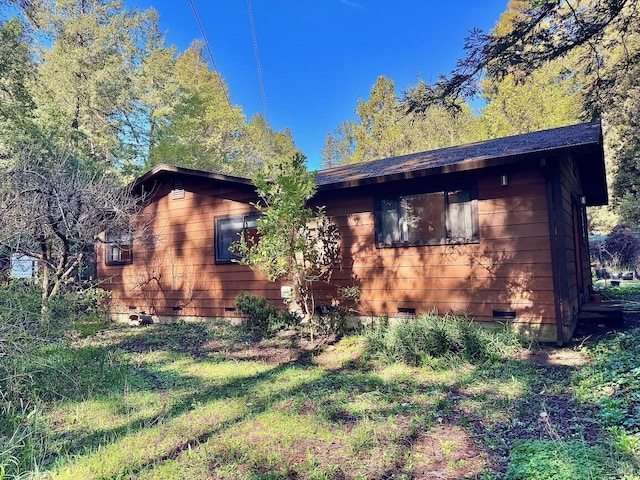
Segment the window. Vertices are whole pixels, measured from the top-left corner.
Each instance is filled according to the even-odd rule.
[[[479,240],[477,209],[477,195],[474,189],[456,190],[424,193],[397,197],[380,199],[376,204],[376,243],[378,247],[391,246],[438,244],[449,243],[467,243]]]
[[[110,265],[129,264],[133,262],[133,249],[131,232],[107,232],[105,236],[105,261],[106,265]]]
[[[240,235],[244,235],[245,239],[248,240],[256,235],[257,231],[257,223],[258,215],[245,215],[243,216],[220,217],[215,219],[215,259],[216,263],[230,263],[234,260],[240,260],[239,256],[232,253],[229,249],[233,243],[239,241]]]

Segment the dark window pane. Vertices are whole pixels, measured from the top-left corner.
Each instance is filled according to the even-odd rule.
[[[403,241],[411,243],[427,242],[431,240],[440,240],[446,238],[444,199],[444,192],[436,192],[432,193],[402,197],[401,201],[402,213],[401,226]]]
[[[457,242],[463,242],[478,239],[477,201],[474,190],[464,190],[432,192],[379,200],[377,204],[376,219],[376,241],[378,245],[391,245],[405,244],[409,245],[430,244],[442,244],[450,241]]]
[[[105,232],[105,263],[108,265],[127,264],[133,262],[133,252],[132,237],[129,232]]]
[[[227,263],[233,260],[239,260],[241,257],[232,253],[229,249],[233,243],[240,241],[242,235],[247,243],[257,242],[258,238],[257,231],[258,215],[248,215],[244,216],[222,217],[216,219],[215,224],[215,261],[221,263]]]
[[[228,262],[237,257],[231,253],[229,249],[232,244],[239,240],[239,235],[242,231],[243,227],[243,216],[238,216],[236,217],[225,217],[216,219],[215,243],[216,245],[215,252],[216,254],[215,259],[219,262]]]
[[[398,203],[397,199],[385,199],[380,201],[379,206],[379,228],[377,242],[384,244],[390,244],[401,241],[401,236],[400,231],[399,220]]]
[[[474,238],[474,218],[472,210],[472,200],[471,193],[467,190],[461,190],[448,193],[447,219],[449,236],[450,240],[468,240]]]

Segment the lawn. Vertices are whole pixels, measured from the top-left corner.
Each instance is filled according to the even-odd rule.
[[[369,335],[352,335],[318,349],[291,330],[269,339],[257,339],[225,323],[179,323],[141,327],[117,325],[79,325],[56,342],[36,347],[6,365],[0,425],[0,478],[110,479],[115,478],[158,479],[460,479],[560,479],[639,478],[639,447],[640,395],[635,347],[639,332],[608,336],[607,343],[584,349],[517,351],[499,358],[472,361],[458,354],[407,364],[367,352]]]

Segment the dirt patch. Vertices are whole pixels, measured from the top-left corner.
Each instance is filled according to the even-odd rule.
[[[449,479],[472,478],[488,466],[488,462],[484,453],[470,438],[468,432],[457,426],[440,425],[427,433],[420,434],[413,444],[411,450],[411,461],[415,467],[412,473],[412,479]]]
[[[576,350],[569,347],[561,348],[546,347],[541,349],[524,351],[518,355],[518,359],[528,362],[535,365],[544,366],[566,366],[575,367],[583,365],[589,362],[589,358],[587,354],[582,351]]]

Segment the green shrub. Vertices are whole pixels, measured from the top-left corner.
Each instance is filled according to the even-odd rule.
[[[606,467],[608,463],[605,455],[601,449],[590,446],[581,441],[571,441],[567,442],[536,440],[523,440],[515,442],[510,454],[510,462],[507,469],[507,479],[512,480],[588,480],[606,478],[614,478],[606,476],[612,473]]]
[[[248,330],[258,332],[264,334],[269,334],[299,323],[299,319],[297,315],[291,312],[287,311],[279,313],[277,308],[270,303],[266,298],[253,295],[248,292],[243,292],[237,297],[235,306],[237,310],[244,314],[243,324]]]
[[[365,331],[368,345],[367,350],[368,354],[385,362],[399,361],[412,365],[428,364],[432,358],[459,358],[473,362],[481,362],[498,359],[513,353],[522,346],[520,338],[506,327],[492,332],[465,316],[449,314],[440,317],[435,311],[412,319],[404,320],[391,325],[383,324]]]

